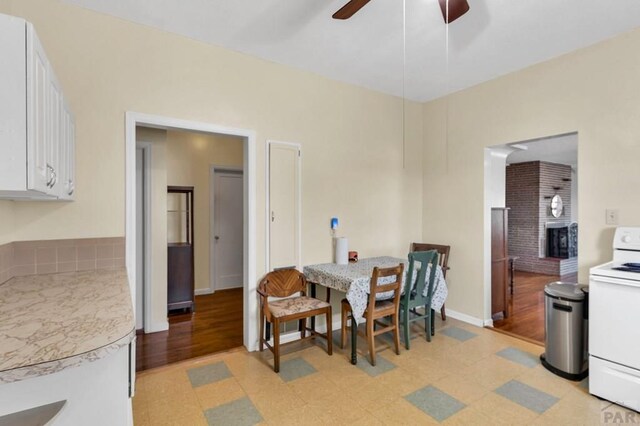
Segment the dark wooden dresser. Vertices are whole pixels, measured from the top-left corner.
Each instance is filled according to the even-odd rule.
[[[193,239],[194,235],[193,224],[194,215],[193,206],[193,187],[168,186],[168,200],[167,221],[169,241],[168,246],[167,296],[168,310],[185,309],[194,310],[195,303],[194,290],[194,250]]]

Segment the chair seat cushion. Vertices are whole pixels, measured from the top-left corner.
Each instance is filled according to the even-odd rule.
[[[272,315],[278,318],[294,314],[325,308],[330,306],[330,304],[324,301],[318,299],[305,296],[301,296],[297,297],[289,298],[279,300],[269,301],[269,309]]]

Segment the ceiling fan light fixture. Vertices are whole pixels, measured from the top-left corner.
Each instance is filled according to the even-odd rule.
[[[445,23],[448,24],[456,20],[469,11],[469,5],[467,0],[439,0],[441,10]],[[447,2],[448,4],[448,14],[447,11]]]

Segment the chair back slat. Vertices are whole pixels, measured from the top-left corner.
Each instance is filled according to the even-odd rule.
[[[408,254],[409,266],[403,294],[403,297],[411,307],[429,305],[432,298],[435,286],[435,280],[437,269],[434,265],[438,265],[439,255],[436,250],[428,250],[430,251],[412,252]],[[413,276],[417,268],[417,263],[421,263],[417,275],[415,282]],[[427,268],[430,272],[427,278]],[[425,293],[425,287],[427,287],[427,291]]]
[[[381,293],[394,291],[393,300],[394,303],[397,307],[399,304],[401,291],[400,290],[404,269],[404,264],[400,263],[398,266],[386,268],[382,268],[374,267],[370,283],[370,287],[368,305],[368,313],[372,314],[375,308],[376,296]],[[391,276],[395,276],[395,280],[389,283],[379,284],[379,279],[389,277]]]
[[[300,293],[305,296],[307,285],[306,278],[303,273],[295,269],[292,268],[286,269],[275,270],[266,274],[259,284],[258,289],[263,293],[269,297],[288,297],[296,293]]]
[[[450,245],[444,245],[428,243],[417,243],[413,242],[411,246],[411,252],[420,252],[434,250],[438,251],[439,257],[438,263],[442,269],[443,276],[446,280],[446,273],[448,269],[448,262],[450,251]]]

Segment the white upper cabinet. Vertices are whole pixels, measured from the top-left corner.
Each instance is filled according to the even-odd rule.
[[[0,109],[0,198],[19,199],[57,199],[72,200],[75,174],[75,132],[73,115],[68,106],[59,83],[32,25],[22,19],[0,14],[0,53],[4,59],[0,63]]]

